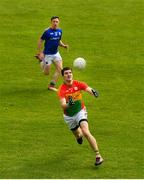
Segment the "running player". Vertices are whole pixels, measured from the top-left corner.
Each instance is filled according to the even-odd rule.
[[[75,80],[73,80],[73,76],[72,69],[69,67],[64,67],[61,72],[64,80],[64,82],[59,88],[58,93],[58,97],[59,95],[61,105],[64,111],[64,119],[67,124],[69,128],[73,133],[76,138],[77,142],[80,144],[82,144],[83,140],[83,136],[86,138],[94,152],[96,153],[96,158],[95,165],[99,165],[103,162],[103,158],[101,156],[99,152],[98,146],[96,140],[92,134],[91,133],[89,129],[87,117],[87,113],[86,108],[83,101],[82,102],[82,97],[81,90],[83,90],[87,92],[96,97],[98,97],[98,93],[93,89],[86,84],[86,83]]]
[[[51,26],[44,31],[38,42],[38,53],[35,57],[39,59],[41,67],[45,75],[48,75],[50,71],[50,67],[52,63],[55,65],[55,72],[53,76],[53,78],[48,86],[48,89],[53,90],[57,90],[55,87],[56,83],[61,72],[62,66],[62,58],[59,52],[58,51],[58,47],[60,46],[67,49],[69,47],[61,41],[62,35],[62,31],[59,27],[59,21],[60,23],[59,17],[55,16],[54,16],[52,17],[51,18]],[[43,43],[44,41],[44,50],[42,50]]]

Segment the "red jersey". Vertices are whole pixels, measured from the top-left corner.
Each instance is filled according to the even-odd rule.
[[[63,84],[60,86],[58,91],[58,95],[60,99],[64,98],[66,99],[66,103],[68,103],[68,102],[70,95],[73,99],[75,103],[74,105],[70,106],[65,109],[64,110],[64,114],[69,115],[67,116],[72,116],[76,114],[82,109],[84,108],[84,102],[82,101],[82,97],[81,90],[85,90],[88,86],[86,83],[77,81],[75,80],[74,79],[72,85],[69,85]]]

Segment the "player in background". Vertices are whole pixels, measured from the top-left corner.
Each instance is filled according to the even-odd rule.
[[[38,52],[36,56],[35,56],[38,60],[39,58],[40,65],[42,69],[44,74],[47,75],[49,74],[51,65],[53,63],[55,66],[55,72],[51,81],[47,88],[50,90],[57,90],[55,87],[57,81],[61,72],[62,66],[63,66],[62,59],[62,58],[59,52],[58,51],[58,47],[60,46],[64,48],[68,49],[68,45],[64,44],[61,40],[62,36],[62,29],[59,28],[59,24],[60,20],[59,17],[55,16],[54,16],[52,17],[51,18],[51,26],[44,31],[42,35],[39,39],[37,49],[38,47]],[[43,47],[43,41],[44,43],[44,50],[42,49]]]
[[[96,155],[96,158],[95,165],[99,165],[103,162],[103,158],[101,156],[99,152],[98,146],[96,140],[92,134],[91,133],[89,129],[87,117],[87,113],[86,108],[83,101],[82,102],[82,97],[81,90],[85,91],[89,93],[95,97],[98,97],[98,93],[93,89],[86,84],[86,83],[75,80],[73,80],[73,76],[72,69],[69,67],[64,67],[61,72],[64,80],[64,83],[59,87],[58,91],[58,95],[60,99],[60,102],[64,112],[64,119],[67,124],[69,128],[73,133],[76,139],[79,144],[82,144],[83,140],[83,136],[86,138]]]

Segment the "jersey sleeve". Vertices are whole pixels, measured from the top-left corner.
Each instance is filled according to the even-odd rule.
[[[89,86],[84,82],[79,82],[79,86],[80,90],[87,90],[85,89]]]
[[[58,94],[59,99],[65,98],[65,96],[62,86],[60,86],[58,90],[57,96]]]
[[[48,29],[46,29],[43,33],[41,37],[42,40],[45,40],[50,37],[47,36],[49,36],[48,33]]]
[[[46,39],[46,31],[42,34],[41,39],[44,40]]]

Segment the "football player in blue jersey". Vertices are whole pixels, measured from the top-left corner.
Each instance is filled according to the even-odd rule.
[[[55,16],[51,17],[51,26],[45,30],[40,38],[39,37],[38,44],[38,53],[35,57],[40,60],[40,64],[44,74],[47,75],[49,74],[50,70],[51,64],[54,64],[55,66],[55,72],[51,81],[48,86],[48,89],[51,90],[57,91],[57,89],[55,87],[57,81],[61,73],[62,66],[63,66],[62,62],[62,58],[58,50],[59,45],[60,46],[64,48],[68,49],[68,45],[63,43],[61,39],[62,37],[62,31],[59,27],[59,24],[60,20],[58,16]],[[43,41],[44,43],[44,49],[42,49],[43,47]]]

